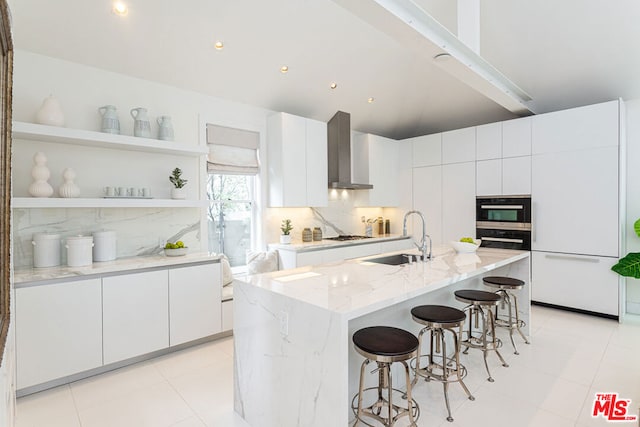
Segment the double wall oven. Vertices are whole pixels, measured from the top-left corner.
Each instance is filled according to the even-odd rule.
[[[531,250],[531,195],[521,195],[517,196],[477,197],[476,202],[476,238],[482,238],[482,247],[502,248],[524,250]]]

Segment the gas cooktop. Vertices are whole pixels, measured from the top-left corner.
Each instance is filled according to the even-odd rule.
[[[343,241],[358,240],[371,238],[369,236],[353,235],[338,235],[340,236],[332,237],[327,237],[324,239],[328,240]]]

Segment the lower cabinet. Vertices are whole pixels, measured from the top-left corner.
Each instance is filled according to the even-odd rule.
[[[222,332],[226,332],[233,329],[233,300],[227,300],[222,302]]]
[[[16,303],[16,347],[17,369],[17,388],[21,389],[69,375],[102,366],[102,330],[101,279],[93,279],[21,288],[15,289]]]
[[[166,270],[154,271],[103,278],[103,325],[104,363],[108,364],[169,347],[168,274]]]
[[[221,282],[215,279],[221,276],[220,264],[207,264],[191,267],[177,268],[169,270],[169,317],[170,321],[169,340],[169,345],[173,346],[218,333],[222,330],[221,325]]]
[[[532,276],[531,297],[532,301],[540,302],[615,316],[619,316],[619,276],[609,269],[617,262],[617,258],[578,255],[533,251],[532,256]]]

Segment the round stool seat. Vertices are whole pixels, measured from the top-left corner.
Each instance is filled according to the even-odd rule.
[[[459,300],[464,302],[471,303],[483,303],[495,305],[501,300],[501,297],[492,292],[483,291],[479,290],[459,290],[454,292],[455,297]]]
[[[439,305],[421,305],[423,306],[418,306],[411,309],[411,314],[415,320],[424,322],[437,323],[458,323],[464,321],[466,317],[465,313],[458,309],[451,307]]]
[[[371,355],[378,356],[392,357],[409,355],[417,350],[419,343],[418,339],[411,333],[399,328],[383,326],[374,326],[361,329],[355,332],[352,339],[357,349],[359,349]]]
[[[521,280],[514,278],[502,276],[490,276],[488,277],[484,277],[483,280],[484,284],[493,287],[498,287],[504,289],[519,289],[523,287],[525,283]]]

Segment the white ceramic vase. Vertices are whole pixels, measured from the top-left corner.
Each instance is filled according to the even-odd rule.
[[[36,197],[50,197],[53,193],[53,188],[47,181],[50,176],[50,172],[46,165],[47,159],[43,152],[38,152],[33,156],[34,164],[31,174],[34,180],[34,182],[29,186],[28,191],[31,196]]]
[[[288,235],[280,235],[280,243],[283,244],[290,244],[291,242],[291,236],[290,234]]]
[[[36,115],[36,122],[39,124],[54,126],[64,126],[64,115],[61,108],[60,104],[56,98],[51,95],[44,99],[42,104]]]
[[[67,198],[74,198],[80,196],[80,190],[78,186],[74,182],[76,175],[73,169],[67,167],[63,173],[63,178],[64,182],[59,188],[59,193],[60,197]]]
[[[171,195],[172,199],[177,199],[179,200],[186,199],[186,193],[185,188],[177,188],[173,187],[171,191]]]

